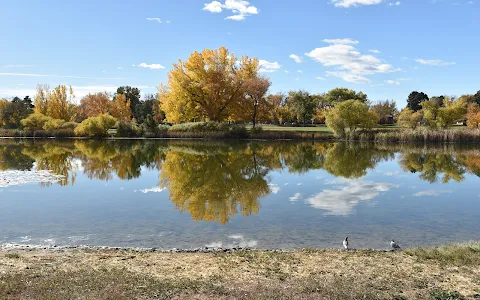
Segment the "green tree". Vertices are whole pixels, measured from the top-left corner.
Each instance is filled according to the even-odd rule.
[[[107,130],[113,127],[116,122],[115,118],[108,114],[103,114],[96,117],[92,117],[88,118],[78,125],[75,129],[75,134],[79,136],[87,136],[91,137],[98,136],[107,136]]]
[[[380,118],[380,124],[394,123],[393,122],[393,118],[397,113],[398,115],[398,111],[396,107],[396,102],[393,100],[386,100],[384,101],[379,101],[374,105],[371,106],[371,110],[378,114]]]
[[[307,121],[311,121],[316,110],[317,104],[316,99],[310,94],[308,92],[299,90],[300,91],[290,91],[287,100],[288,106],[293,114],[297,119],[300,123],[301,121],[304,125]]]
[[[368,105],[358,100],[348,100],[338,104],[332,109],[329,110],[326,115],[326,124],[334,133],[338,137],[346,137],[348,134],[353,137],[354,133],[358,128],[367,129],[374,127],[378,120],[378,115],[375,113],[368,110]]]
[[[445,107],[440,107],[438,112],[437,123],[438,127],[443,128],[447,127],[457,120],[465,120],[467,112],[467,102],[463,100],[459,100],[453,101],[455,100],[449,98],[445,98],[444,103],[445,101]]]
[[[433,129],[437,127],[437,119],[439,112],[440,106],[439,108],[438,102],[432,99],[431,100],[427,100],[422,102],[421,104],[424,116],[424,119],[427,123],[429,127]]]
[[[408,97],[407,102],[407,107],[413,111],[415,112],[422,109],[421,103],[424,101],[428,101],[429,99],[428,95],[422,92],[413,91]]]
[[[33,107],[31,99],[27,95],[23,100],[17,97],[16,97],[3,108],[1,119],[2,119],[6,128],[17,128],[21,126],[21,120],[29,116],[33,111],[34,105]]]
[[[46,122],[52,119],[40,113],[33,113],[24,119],[20,120],[23,127],[27,130],[35,131],[36,130],[42,130]]]
[[[415,112],[409,108],[408,107],[403,109],[400,113],[398,117],[398,124],[403,127],[412,129],[416,129],[419,123],[423,118],[423,111],[419,111]]]
[[[350,100],[359,100],[360,102],[367,103],[368,99],[367,95],[362,92],[358,92],[358,94],[356,91],[345,88],[335,88],[326,93],[323,98],[324,98],[324,104],[328,109],[328,106],[333,106],[337,103]]]
[[[139,118],[143,119],[146,115],[142,117],[141,115],[142,111],[142,109],[137,109],[137,105],[138,107],[141,103],[140,97],[141,97],[139,88],[128,86],[121,86],[116,89],[118,90],[117,91],[115,97],[119,95],[123,95],[125,96],[127,103],[129,100],[130,106],[130,110],[134,118],[138,120]]]

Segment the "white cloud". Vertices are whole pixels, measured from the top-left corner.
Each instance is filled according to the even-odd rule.
[[[105,80],[120,80],[125,78],[100,77],[89,77],[77,76],[63,75],[43,74],[20,73],[0,73],[0,76],[11,76],[32,77],[52,77],[65,78],[80,79],[84,79]]]
[[[380,51],[375,49],[372,49],[368,50],[368,51],[375,54],[379,54],[380,52]]]
[[[386,83],[393,85],[400,85],[400,82],[393,80],[385,80]]]
[[[287,70],[285,70],[285,73],[289,73],[289,71]]]
[[[301,70],[297,70],[298,73],[303,73],[303,71]]]
[[[424,65],[437,66],[443,66],[454,65],[457,63],[453,62],[446,62],[442,60],[430,60],[420,59],[416,59],[416,63],[417,62]]]
[[[289,196],[289,201],[294,202],[300,200],[302,198],[302,194],[300,193],[295,193],[294,196],[290,197]]]
[[[325,80],[325,78],[321,77],[316,77],[317,80]]]
[[[293,59],[296,63],[302,63],[303,59],[303,57],[293,54],[292,53],[289,57]]]
[[[333,76],[341,78],[348,82],[357,83],[366,83],[370,80],[364,76],[379,73],[386,73],[398,71],[400,69],[395,69],[389,64],[383,62],[379,59],[372,55],[361,54],[353,45],[359,42],[349,39],[336,39],[334,40],[323,40],[331,45],[325,47],[317,48],[308,53],[304,54],[328,67],[334,67],[337,71],[328,71],[325,73],[329,76]]]
[[[400,78],[397,80],[402,81],[408,81],[412,79],[413,78]]]
[[[430,189],[432,190],[427,190],[418,192],[413,195],[417,197],[426,196],[438,196],[438,195],[451,193],[454,191],[450,190],[436,190]]]
[[[142,63],[137,66],[143,68],[156,69],[164,69],[165,67],[159,64],[150,64]]]
[[[164,21],[159,18],[146,18],[146,20],[151,21],[157,22],[161,24],[162,23],[168,24],[171,22],[169,21]]]
[[[264,60],[259,60],[260,72],[264,72],[269,73],[278,71],[281,67],[281,65],[277,62],[271,62]]]
[[[209,3],[205,3],[203,10],[208,11],[212,13],[220,13],[224,10],[232,11],[233,15],[224,18],[228,20],[240,21],[244,19],[249,16],[258,14],[259,10],[255,6],[251,5],[248,1],[240,0],[225,0],[223,5],[220,1],[213,1]]]
[[[119,66],[119,67],[116,68],[119,70],[123,70],[123,68]]]
[[[369,201],[380,195],[380,193],[386,192],[396,186],[392,184],[359,180],[343,180],[340,182],[346,186],[335,189],[325,189],[320,193],[305,200],[314,208],[326,210],[328,215],[347,215],[351,214],[355,206],[361,201]]]
[[[221,13],[223,9],[223,4],[217,1],[212,1],[214,2],[204,4],[204,6],[203,10],[208,11],[214,13]]]
[[[387,5],[392,6],[398,6],[402,3],[399,1],[395,2],[391,2]]]
[[[359,43],[359,41],[348,38],[344,38],[346,39],[324,39],[323,42],[330,44],[339,44],[350,45],[354,45]]]
[[[352,6],[371,5],[379,4],[383,2],[383,0],[331,0],[330,3],[337,7],[342,7],[347,8]]]
[[[326,72],[327,76],[331,76],[341,78],[345,81],[347,82],[356,83],[368,83],[369,81],[369,79],[365,77],[359,75],[351,74],[353,73],[341,72],[336,72],[328,71]]]

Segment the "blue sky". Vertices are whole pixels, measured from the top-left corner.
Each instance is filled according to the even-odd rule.
[[[394,99],[400,107],[405,105],[408,94],[414,90],[426,92],[429,96],[474,93],[480,89],[480,19],[480,0],[328,0],[253,0],[249,1],[233,0],[212,1],[180,0],[148,0],[132,1],[98,0],[66,1],[54,0],[3,0],[0,22],[0,97],[34,95],[36,83],[73,85],[78,99],[89,92],[107,91],[113,92],[118,85],[140,86],[142,93],[154,93],[160,81],[166,83],[168,70],[179,58],[185,59],[195,50],[225,46],[237,55],[255,56],[262,60],[264,75],[269,76],[272,82],[271,93],[299,89],[320,93],[336,87],[345,87],[366,92],[372,101]]]

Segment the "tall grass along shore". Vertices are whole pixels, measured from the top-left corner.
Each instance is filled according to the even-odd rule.
[[[184,252],[146,252],[119,250],[66,250],[62,251],[14,250],[0,252],[0,299],[345,299],[478,299],[480,295],[480,243],[472,242],[425,249],[410,249],[392,252],[365,250],[317,250],[309,249],[286,251],[245,250],[212,252],[208,253]]]
[[[242,125],[234,125],[212,122],[198,122],[181,124],[170,126],[161,124],[154,129],[147,130],[139,126],[121,126],[108,131],[105,135],[90,137],[76,135],[72,129],[62,129],[46,131],[42,130],[32,131],[24,130],[0,129],[0,137],[17,138],[130,138],[180,138],[185,139],[192,138],[215,139],[253,139],[276,140],[350,140],[369,141],[379,143],[395,143],[399,142],[410,143],[480,143],[480,129],[459,128],[437,129],[420,128],[415,130],[403,129],[397,127],[389,128],[382,127],[359,131],[345,138],[335,138],[329,129],[323,126],[301,127],[287,127],[266,125],[253,128]]]

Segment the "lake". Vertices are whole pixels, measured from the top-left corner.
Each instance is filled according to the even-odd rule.
[[[299,142],[151,140],[74,140],[61,141],[47,140],[0,140],[0,244],[10,243],[36,245],[99,245],[124,247],[191,248],[200,247],[313,248],[339,248],[347,235],[353,248],[387,249],[392,238],[404,247],[427,246],[480,239],[480,148],[475,146],[443,145],[387,145]]]

